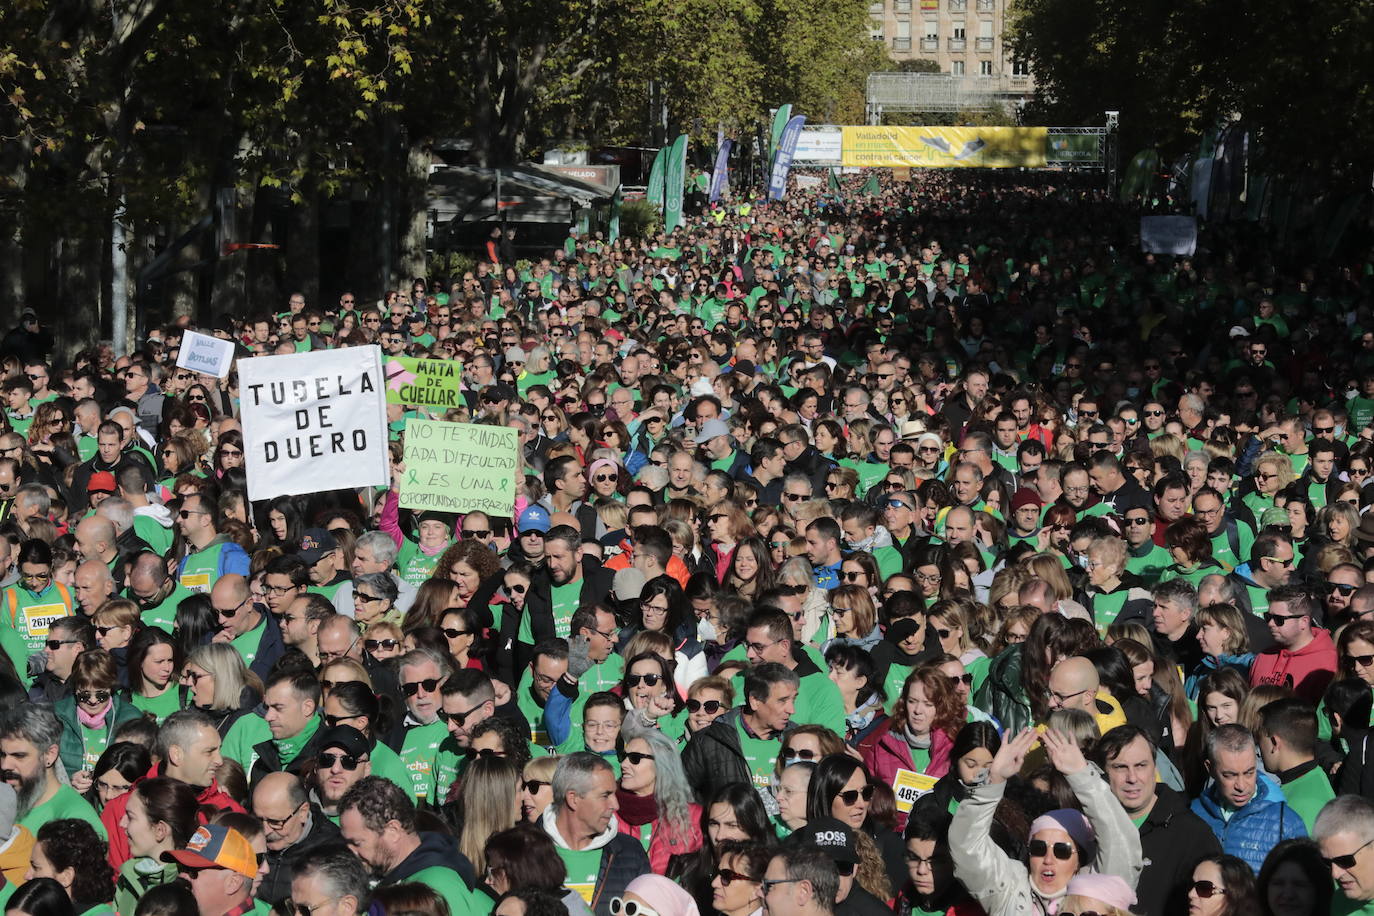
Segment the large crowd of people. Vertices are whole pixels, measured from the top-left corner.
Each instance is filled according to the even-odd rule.
[[[31,310],[0,344],[5,411],[0,444],[0,901],[7,916],[466,916],[978,916],[1316,916],[1374,913],[1374,484],[1374,261],[1278,250],[1258,225],[1207,227],[1192,258],[1140,253],[1136,212],[1102,194],[1092,176],[964,171],[884,174],[876,196],[859,175],[841,188],[706,208],[673,233],[641,240],[572,234],[562,249],[524,260],[500,232],[470,272],[322,306],[301,295],[199,326],[183,319],[155,328],[127,355],[106,344],[70,356]],[[221,380],[176,365],[187,329],[234,341],[238,360],[377,344],[385,355],[461,361],[463,404],[449,409],[389,406],[391,486],[251,500],[236,368]],[[401,510],[405,421],[417,417],[515,428],[521,465],[507,514]]]

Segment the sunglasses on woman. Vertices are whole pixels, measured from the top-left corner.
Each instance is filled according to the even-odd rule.
[[[724,705],[722,701],[716,700],[701,701],[697,699],[687,699],[686,704],[689,713],[696,713],[703,710],[708,714],[716,714]]]
[[[641,682],[650,687],[656,686],[662,679],[662,674],[651,673],[639,675],[626,675],[626,685],[631,688],[637,687]]]
[[[861,789],[850,790],[839,792],[836,797],[846,806],[854,806],[859,800],[861,796],[864,802],[871,801],[875,791],[874,786],[870,784],[865,786]]]
[[[743,881],[751,883],[759,883],[760,879],[751,878],[750,876],[725,868],[721,868],[715,874],[720,880],[722,887],[727,887],[735,881]]]
[[[1049,844],[1042,840],[1031,840],[1027,847],[1029,856],[1043,858],[1052,851],[1054,858],[1063,861],[1069,860],[1074,854],[1074,847],[1072,843],[1062,841]]]
[[[1206,899],[1210,898],[1218,894],[1225,895],[1226,889],[1208,880],[1195,880],[1189,887],[1199,898]]]

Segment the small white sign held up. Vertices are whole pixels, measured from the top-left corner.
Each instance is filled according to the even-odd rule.
[[[380,349],[375,345],[288,355],[249,358],[239,361],[240,392],[249,498],[255,500],[327,490],[388,485],[390,475],[384,379]]]
[[[228,375],[234,358],[234,342],[190,331],[184,331],[176,365],[180,368],[188,369],[218,378],[223,378]]]

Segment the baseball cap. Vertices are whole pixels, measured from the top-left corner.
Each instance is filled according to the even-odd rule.
[[[850,828],[834,818],[824,818],[811,821],[791,836],[790,840],[800,846],[816,847],[838,863],[859,864],[859,858],[856,841]]]
[[[99,471],[92,474],[88,482],[87,487],[87,492],[96,492],[113,493],[117,490],[116,480],[112,472],[105,471]]]
[[[517,347],[509,347],[504,354],[504,358],[507,363],[524,363],[527,359],[527,355],[524,349]]]
[[[517,531],[522,534],[532,531],[547,533],[551,527],[550,516],[546,509],[537,505],[531,505],[520,514],[517,523]]]
[[[305,531],[302,537],[298,554],[307,564],[312,566],[320,560],[324,555],[337,548],[337,544],[333,536],[326,528],[310,528]]]
[[[258,870],[256,856],[248,840],[236,830],[219,825],[203,825],[198,828],[188,841],[185,848],[162,853],[161,858],[163,862],[174,862],[192,869],[221,868],[233,871],[250,879],[256,877]]]
[[[373,743],[357,729],[347,725],[338,725],[323,732],[318,746],[322,750],[333,747],[341,748],[348,756],[361,757],[370,753]]]
[[[723,421],[717,418],[712,418],[703,423],[695,438],[696,444],[702,444],[717,437],[730,435],[729,426]]]
[[[1260,519],[1260,528],[1272,526],[1287,526],[1292,523],[1286,509],[1275,507],[1271,507],[1263,512]]]

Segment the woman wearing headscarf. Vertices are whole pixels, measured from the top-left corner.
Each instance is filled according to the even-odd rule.
[[[977,787],[955,812],[949,833],[956,876],[991,916],[1020,916],[1058,913],[1071,879],[1081,872],[1116,876],[1134,889],[1143,863],[1138,831],[1096,767],[1089,764],[1071,737],[1051,729],[1039,737],[1033,729],[1025,729],[1002,745],[991,764],[988,784]],[[1056,809],[1038,818],[1031,825],[1026,861],[1015,860],[994,843],[989,832],[1007,780],[1021,771],[1025,756],[1037,740],[1041,740],[1052,765],[1065,777],[1084,810]]]

